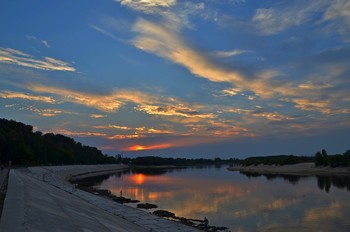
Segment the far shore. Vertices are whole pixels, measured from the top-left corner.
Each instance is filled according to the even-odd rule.
[[[318,166],[316,167],[314,163],[298,163],[300,164],[286,165],[265,165],[259,164],[261,165],[239,166],[233,166],[228,168],[228,170],[233,171],[237,171],[250,173],[267,174],[295,175],[300,175],[304,176],[313,175],[322,175],[326,176],[339,175],[350,175],[350,167],[334,167],[334,168],[327,166]]]

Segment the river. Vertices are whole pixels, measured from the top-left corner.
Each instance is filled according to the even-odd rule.
[[[312,176],[308,177],[282,176],[268,175],[270,176],[248,175],[229,171],[224,167],[214,167],[150,170],[131,171],[90,179],[94,187],[100,189],[107,189],[117,196],[121,194],[125,197],[139,200],[143,203],[155,203],[159,208],[173,212],[177,216],[204,220],[207,216],[210,225],[227,227],[232,231],[244,232],[250,231],[350,231],[350,177],[320,177]]]

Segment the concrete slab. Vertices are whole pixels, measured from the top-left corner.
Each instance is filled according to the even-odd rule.
[[[94,231],[109,232],[114,231],[131,232],[133,231],[146,232],[147,230],[105,211],[73,195],[26,175],[19,171],[11,170],[7,195],[5,202],[3,214],[1,219],[0,230],[4,232],[38,231],[43,231],[47,232],[54,231]]]
[[[199,232],[197,229],[152,215],[147,212],[114,202],[108,199],[85,192],[75,188],[73,185],[66,181],[68,177],[73,175],[77,176],[83,173],[90,175],[92,170],[103,172],[107,168],[102,165],[95,167],[85,165],[80,166],[40,167],[31,168],[20,170],[11,170],[9,180],[8,190],[6,198],[0,225],[0,232],[14,231],[18,232],[25,231],[90,231],[107,232],[111,231],[122,232],[144,232],[149,231],[158,232],[178,231]],[[119,166],[108,166],[107,169],[117,168]]]

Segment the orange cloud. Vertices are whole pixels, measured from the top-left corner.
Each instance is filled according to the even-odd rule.
[[[168,105],[164,106],[146,105],[142,105],[137,107],[136,109],[142,111],[143,111],[149,114],[159,115],[172,116],[190,117],[201,118],[214,118],[215,116],[214,114],[210,113],[207,114],[201,113],[187,106],[180,104],[178,105]]]
[[[79,132],[71,131],[64,129],[56,129],[54,130],[47,131],[44,133],[51,133],[60,134],[68,136],[72,136],[87,137],[93,136],[100,137],[106,137],[107,135],[103,133],[93,132]]]
[[[300,99],[293,99],[293,101],[296,105],[295,107],[303,110],[310,111],[318,111],[323,113],[324,114],[330,114],[332,111],[329,106],[331,102],[327,101],[311,101],[313,100],[298,98]]]
[[[42,96],[37,96],[29,94],[17,92],[9,91],[3,91],[1,92],[0,93],[0,98],[9,99],[20,99],[34,101],[38,101],[47,103],[51,104],[55,104],[56,102],[52,97]]]

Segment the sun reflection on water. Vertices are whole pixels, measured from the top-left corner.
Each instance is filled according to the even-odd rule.
[[[117,196],[121,189],[124,196],[144,202],[157,204],[160,209],[168,210],[181,217],[202,219],[206,216],[212,224],[230,227],[231,231],[262,231],[273,228],[276,230],[291,231],[287,228],[295,230],[302,230],[309,227],[317,229],[324,227],[333,230],[338,230],[349,224],[346,220],[346,215],[350,214],[349,193],[343,190],[334,189],[326,193],[317,188],[317,181],[315,177],[302,180],[298,183],[291,184],[282,179],[268,180],[262,177],[254,178],[248,178],[238,173],[231,173],[227,171],[213,172],[213,170],[190,170],[186,171],[174,171],[163,174],[129,173],[121,177],[111,176],[100,184],[100,188],[108,189]],[[327,216],[330,220],[323,220]],[[339,204],[333,202],[344,202]]]

